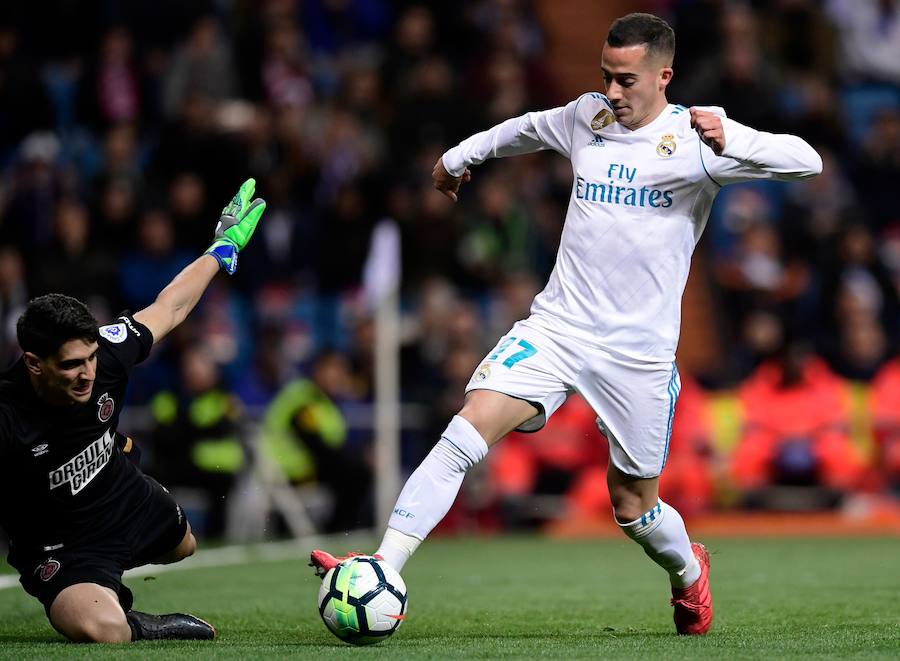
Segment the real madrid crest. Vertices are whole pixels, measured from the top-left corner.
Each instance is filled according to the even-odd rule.
[[[98,407],[98,417],[101,422],[107,422],[112,417],[115,406],[114,400],[108,396],[108,393],[104,393],[97,401]]]
[[[615,122],[614,115],[607,109],[603,109],[595,115],[590,124],[592,131],[596,132]]]
[[[672,156],[675,152],[677,146],[673,134],[666,134],[662,136],[661,140],[656,147],[656,152],[660,157],[667,158]]]
[[[473,382],[480,382],[484,381],[489,377],[491,372],[490,367],[487,363],[483,363],[479,368],[475,374],[472,379]]]

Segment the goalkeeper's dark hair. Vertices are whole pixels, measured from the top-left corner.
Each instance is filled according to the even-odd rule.
[[[98,324],[84,303],[74,298],[60,294],[52,293],[32,299],[24,312],[17,321],[17,339],[22,350],[44,358],[56,352],[65,342],[75,339],[82,339],[88,342],[95,342],[99,340]]]
[[[607,43],[614,48],[623,47],[645,45],[649,56],[664,58],[670,65],[674,57],[675,47],[675,35],[673,30],[666,21],[654,15],[645,13],[632,13],[617,19],[612,25],[607,36]]]

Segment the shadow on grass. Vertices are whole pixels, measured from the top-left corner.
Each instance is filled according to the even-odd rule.
[[[465,639],[485,641],[496,640],[522,639],[589,643],[602,640],[617,639],[655,639],[678,638],[673,632],[649,631],[632,629],[626,630],[601,631],[585,634],[551,633],[537,631],[531,632],[466,632]],[[459,635],[452,636],[421,634],[409,634],[404,636],[398,642],[415,644],[427,642],[432,643],[459,641]]]

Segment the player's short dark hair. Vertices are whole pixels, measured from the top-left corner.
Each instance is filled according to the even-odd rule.
[[[17,338],[22,350],[44,358],[56,352],[64,343],[73,339],[82,339],[88,342],[95,342],[99,340],[98,324],[84,303],[74,298],[56,293],[51,293],[31,300],[26,309],[17,322]]]
[[[623,47],[645,45],[648,55],[656,57],[662,56],[670,62],[674,56],[675,48],[675,35],[673,30],[666,21],[654,15],[645,13],[632,13],[617,19],[612,25],[607,36],[607,43],[614,48]]]

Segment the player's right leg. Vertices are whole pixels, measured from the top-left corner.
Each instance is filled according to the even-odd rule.
[[[448,425],[438,442],[407,481],[395,505],[382,543],[375,555],[379,556],[399,572],[421,542],[445,516],[455,500],[467,471],[484,458],[490,447],[511,431],[537,415],[540,411],[527,401],[489,390],[474,390],[467,395],[464,406]],[[345,557],[335,557],[323,551],[316,550],[311,553],[311,564],[321,577]]]
[[[120,603],[119,598],[112,589],[93,583],[78,583],[64,588],[53,601],[48,611],[48,616],[51,624],[58,632],[70,640],[78,642],[119,643],[132,641],[132,632]]]
[[[152,615],[133,610],[123,611],[120,596],[111,588],[94,583],[76,583],[65,588],[55,597],[47,610],[49,621],[58,632],[73,642],[116,643],[157,639],[212,640],[217,632],[210,624],[192,615],[177,613],[162,615]]]
[[[512,430],[537,431],[567,397],[569,380],[577,371],[577,361],[550,337],[527,323],[518,322],[488,355],[475,372],[467,388],[466,402],[458,414],[452,419],[438,442],[405,484],[393,510],[384,538],[376,553],[399,572],[419,545],[447,513],[455,500],[466,472],[484,458],[491,446]],[[323,551],[312,551],[311,564],[321,577],[341,560]]]
[[[467,471],[484,458],[490,447],[510,432],[539,414],[539,410],[529,402],[490,390],[477,390],[469,392],[462,410],[452,420],[433,449],[407,481],[394,507],[384,538],[376,554],[381,556],[399,572],[418,546],[446,515],[456,498]]]

